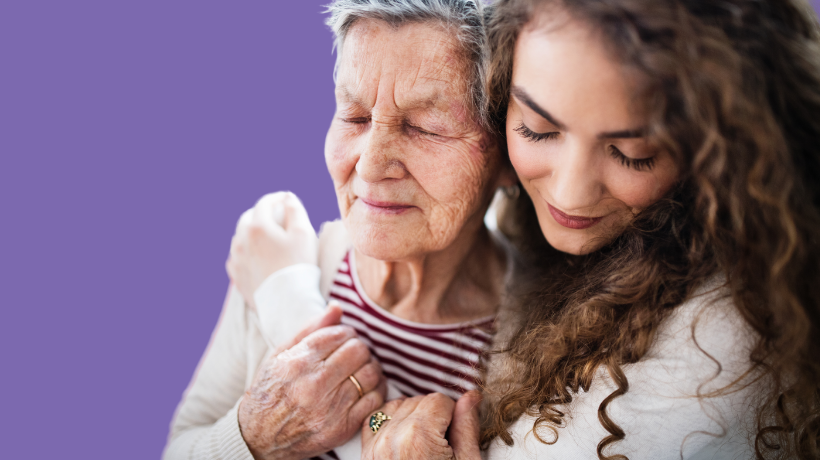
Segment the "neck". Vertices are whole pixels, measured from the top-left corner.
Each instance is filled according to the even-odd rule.
[[[432,324],[443,324],[467,321],[494,314],[498,309],[506,267],[506,254],[495,242],[481,220],[476,224],[466,226],[451,245],[443,250],[399,261],[380,261],[355,252],[355,267],[365,293],[378,304],[395,315],[411,321]]]

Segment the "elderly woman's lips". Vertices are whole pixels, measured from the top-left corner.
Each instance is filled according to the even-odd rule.
[[[604,217],[590,218],[569,215],[555,208],[548,203],[547,203],[550,213],[559,224],[570,229],[585,229],[593,226],[599,222]]]
[[[366,205],[368,209],[378,212],[394,214],[402,213],[415,207],[415,206],[405,204],[401,203],[380,201],[376,200],[362,198],[358,198]]]

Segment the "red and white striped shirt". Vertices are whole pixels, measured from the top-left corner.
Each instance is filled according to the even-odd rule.
[[[456,400],[465,392],[477,387],[482,374],[482,358],[491,341],[495,317],[491,316],[468,322],[444,325],[425,324],[408,321],[391,314],[373,302],[364,292],[355,271],[350,268],[356,263],[350,251],[341,264],[330,292],[330,297],[341,304],[343,311],[342,323],[353,327],[380,363],[387,380],[408,397],[440,392]]]
[[[338,301],[343,310],[342,323],[353,327],[380,363],[388,383],[394,386],[403,394],[409,397],[439,392],[457,400],[463,393],[477,387],[483,372],[483,357],[491,342],[494,331],[495,315],[472,321],[454,324],[438,325],[419,323],[405,320],[388,312],[371,300],[364,291],[353,267],[356,263],[351,250],[342,262],[330,291],[330,298]],[[332,451],[318,458],[327,459],[339,458]]]

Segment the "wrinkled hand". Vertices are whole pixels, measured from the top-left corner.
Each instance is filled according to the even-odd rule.
[[[281,268],[300,263],[317,263],[318,240],[307,213],[299,199],[291,192],[278,192],[263,196],[253,208],[243,213],[237,224],[236,231],[231,243],[230,255],[226,263],[226,269],[229,276],[247,303],[255,309],[253,298],[254,293],[268,276]]]
[[[325,315],[297,336],[286,350],[272,356],[263,362],[251,387],[244,396],[239,407],[239,425],[243,437],[255,459],[301,459],[313,457],[343,444],[353,436],[364,420],[383,403],[386,387],[380,366],[371,356],[367,346],[357,338],[353,329],[339,324],[342,312],[338,305],[330,305]],[[357,388],[348,378],[351,374],[358,380],[365,395],[360,398]]]
[[[478,407],[481,397],[477,391],[470,391],[462,396],[457,402],[439,393],[388,402],[380,410],[392,418],[384,423],[375,435],[369,428],[369,417],[365,420],[362,430],[362,460],[383,460],[387,459],[404,460],[480,460]]]

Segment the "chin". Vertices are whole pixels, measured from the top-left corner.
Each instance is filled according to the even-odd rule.
[[[599,248],[595,247],[590,247],[584,242],[582,243],[576,242],[571,238],[551,238],[545,234],[545,236],[549,244],[555,249],[568,254],[577,255],[585,255]]]
[[[390,242],[374,242],[371,240],[358,239],[354,238],[353,245],[357,252],[365,256],[378,260],[389,262],[404,260],[409,258],[413,255],[412,251],[408,251],[407,245],[397,244]]]
[[[548,222],[541,222],[542,232],[547,241],[554,249],[568,254],[577,255],[585,255],[600,249],[606,242],[601,238],[584,231],[568,229],[559,225],[553,221]]]
[[[384,261],[394,261],[406,259],[412,254],[414,248],[412,243],[402,236],[390,231],[387,231],[383,228],[360,228],[349,229],[353,246],[357,252],[365,256]]]

